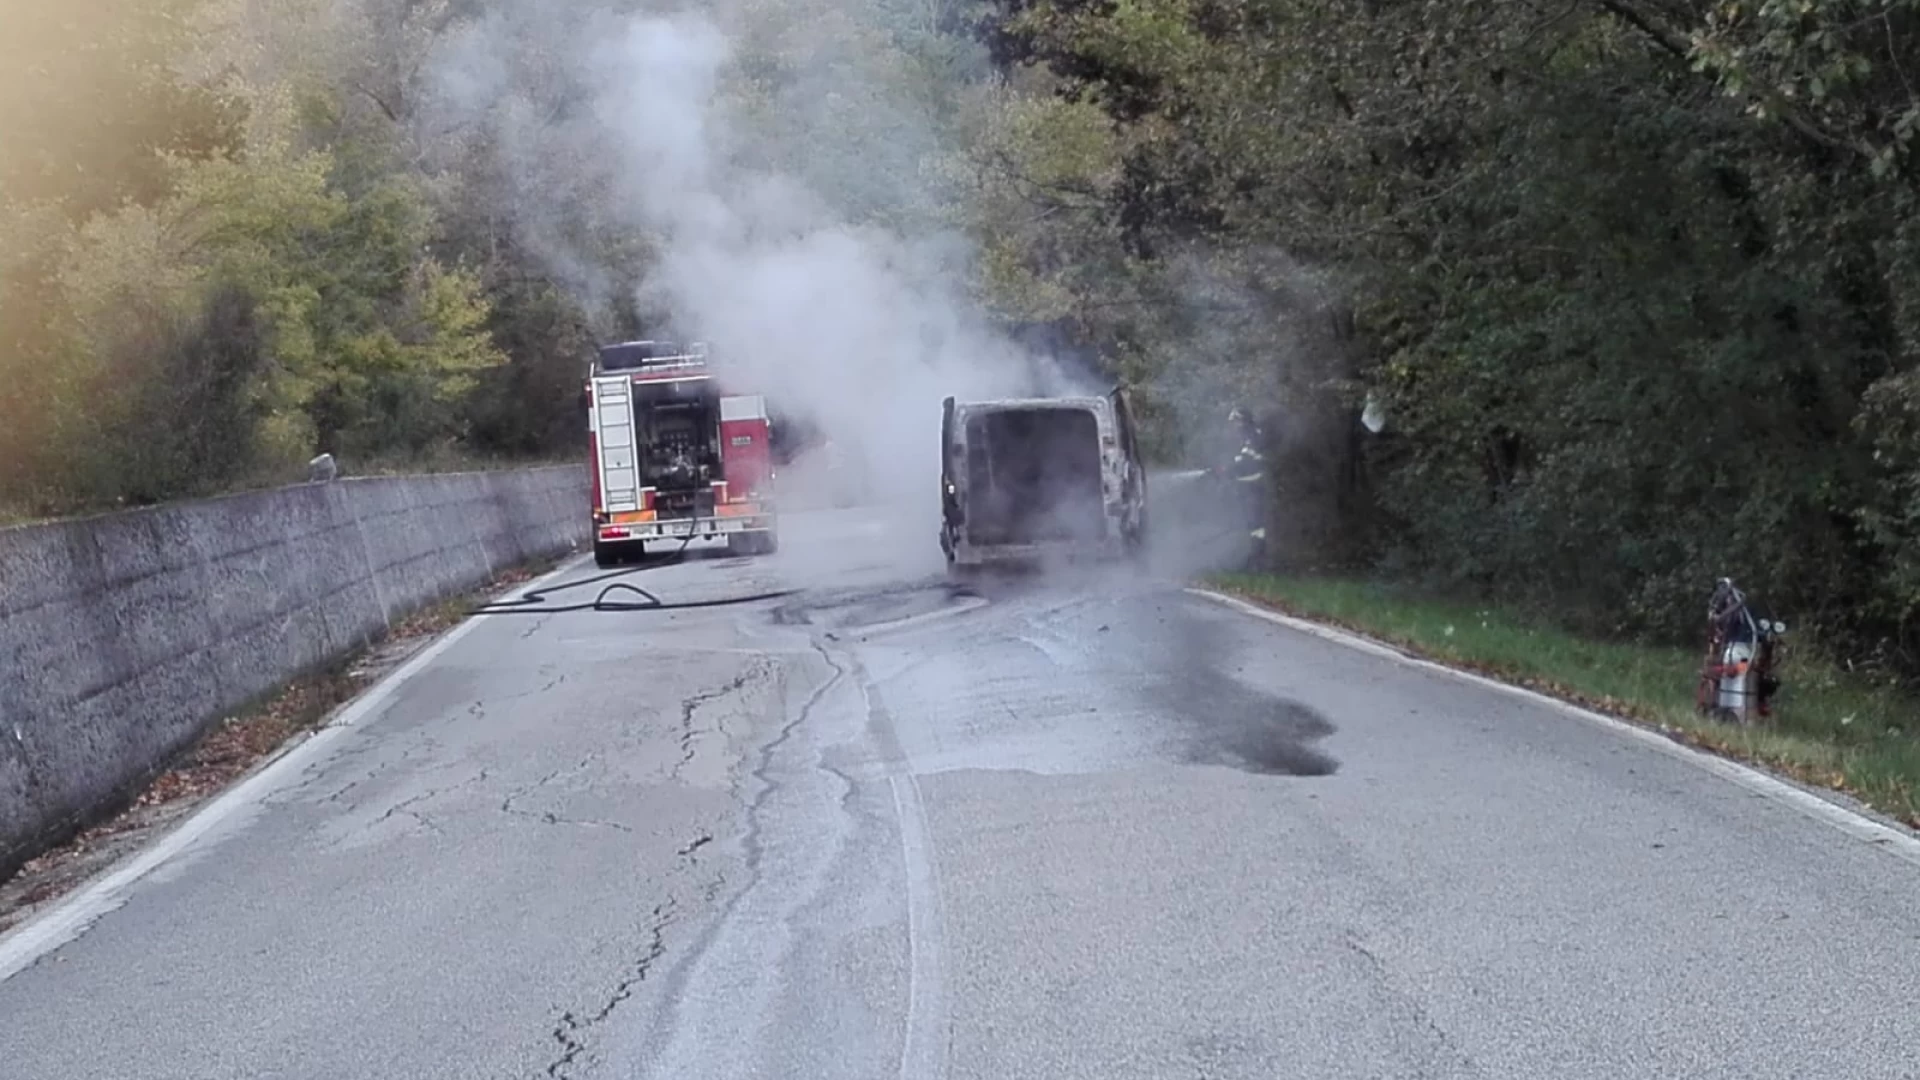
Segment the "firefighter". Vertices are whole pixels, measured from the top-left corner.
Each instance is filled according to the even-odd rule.
[[[1227,426],[1233,447],[1233,456],[1226,470],[1228,476],[1236,483],[1254,483],[1264,475],[1264,456],[1260,449],[1261,433],[1241,408],[1235,407],[1228,413]]]
[[[1228,521],[1232,522],[1230,532],[1242,534],[1249,542],[1249,555],[1257,560],[1264,545],[1265,535],[1263,517],[1266,489],[1265,458],[1261,448],[1262,432],[1245,411],[1236,405],[1229,410],[1216,432],[1217,439],[1212,452],[1215,460],[1208,470]]]

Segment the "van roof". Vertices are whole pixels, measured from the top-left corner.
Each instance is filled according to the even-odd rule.
[[[1109,403],[1107,398],[1098,396],[1064,396],[970,400],[956,400],[956,408],[963,408],[972,411],[1036,408],[1100,408]]]

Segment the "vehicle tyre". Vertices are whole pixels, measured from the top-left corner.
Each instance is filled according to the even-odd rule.
[[[596,564],[602,567],[609,568],[643,562],[646,548],[645,541],[629,540],[619,542],[595,542],[594,551]]]
[[[622,561],[619,551],[610,545],[595,540],[593,544],[593,556],[596,566],[602,569],[612,569]]]
[[[771,530],[758,536],[756,545],[760,554],[773,554],[778,551],[779,539],[777,531]]]
[[[1148,562],[1148,551],[1149,525],[1143,512],[1135,527],[1125,534],[1125,555],[1131,561],[1142,566]]]

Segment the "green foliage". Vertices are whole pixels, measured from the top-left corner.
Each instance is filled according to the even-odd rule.
[[[1920,0],[1488,0],[994,0],[876,0],[863,4],[746,0],[714,10],[733,47],[718,91],[724,168],[796,177],[838,218],[922,238],[952,230],[972,239],[973,294],[989,317],[1094,350],[1133,387],[1158,457],[1198,453],[1230,404],[1249,406],[1273,435],[1277,549],[1339,549],[1611,633],[1663,636],[1690,630],[1711,579],[1726,573],[1864,663],[1911,676],[1920,665],[1920,75]],[[362,461],[461,452],[544,457],[577,447],[579,367],[595,338],[642,331],[665,317],[641,291],[658,240],[625,227],[617,155],[595,151],[593,65],[576,62],[564,25],[497,2],[116,0],[95,19],[14,15],[13,38],[47,61],[7,71],[19,98],[59,108],[0,113],[11,151],[0,167],[0,501],[46,505],[171,497],[290,472],[320,448]],[[486,120],[438,114],[430,60],[489,25],[508,77]],[[1387,406],[1388,434],[1365,436],[1355,421],[1364,394]],[[82,78],[95,55],[112,77]]]
[[[167,161],[169,195],[149,205],[133,204],[86,219],[47,263],[45,352],[55,377],[37,388],[49,425],[40,435],[53,448],[33,478],[83,500],[151,500],[220,488],[274,463],[289,471],[318,449],[367,454],[393,447],[420,447],[458,431],[458,407],[479,373],[502,361],[486,327],[490,309],[473,274],[444,267],[422,253],[432,235],[433,215],[413,184],[395,179],[349,199],[331,185],[332,161],[324,152],[291,154],[269,146],[256,153]]]
[[[8,259],[0,269],[0,308],[10,332],[0,348],[4,440],[0,498],[50,511],[203,493],[258,479],[295,478],[306,457],[325,449],[352,459],[418,450],[466,435],[468,403],[482,374],[505,361],[491,334],[492,303],[477,275],[433,256],[439,221],[424,181],[396,167],[378,142],[357,144],[345,158],[314,146],[286,106],[304,95],[313,114],[314,92],[282,87],[221,99],[221,115],[243,117],[226,146],[186,154],[153,144],[126,202],[81,213],[73,203],[16,203],[5,216]]]
[[[1666,637],[1690,629],[1711,579],[1726,573],[1869,661],[1912,673],[1920,664],[1907,639],[1920,605],[1920,288],[1912,57],[1920,54],[1920,5],[1908,0],[1707,3],[1601,0],[1551,8],[1523,2],[1373,4],[1355,0],[1007,0],[994,26],[998,56],[1014,70],[1042,67],[1058,79],[1059,100],[1097,103],[1112,120],[1122,180],[1100,197],[1152,274],[1198,242],[1255,314],[1209,354],[1214,383],[1271,405],[1286,427],[1322,430],[1324,480],[1366,486],[1370,548],[1404,571],[1546,609],[1587,628]],[[1282,379],[1247,381],[1267,325],[1298,312],[1238,255],[1275,249],[1333,272],[1355,322],[1330,352],[1280,339]],[[1358,437],[1350,407],[1363,387],[1388,404],[1391,433],[1363,441],[1358,469],[1341,464],[1340,442]],[[1179,361],[1162,345],[1148,367],[1165,374]],[[1045,265],[1043,252],[1002,256],[1017,266]],[[1183,304],[1166,305],[1167,325],[1182,326]]]
[[[230,145],[233,119],[216,96],[174,77],[169,63],[190,37],[186,21],[198,0],[105,0],[79,5],[13,0],[0,6],[0,177],[0,202],[58,200],[69,213],[79,216],[110,208],[125,198],[150,199],[164,191],[165,177],[155,149],[199,155]]]

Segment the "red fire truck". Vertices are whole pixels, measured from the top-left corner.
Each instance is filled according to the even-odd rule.
[[[583,395],[588,411],[595,559],[603,567],[642,554],[647,542],[724,538],[732,554],[769,554],[778,546],[769,419],[763,396],[739,394],[712,373],[705,346],[646,340],[600,347]]]

